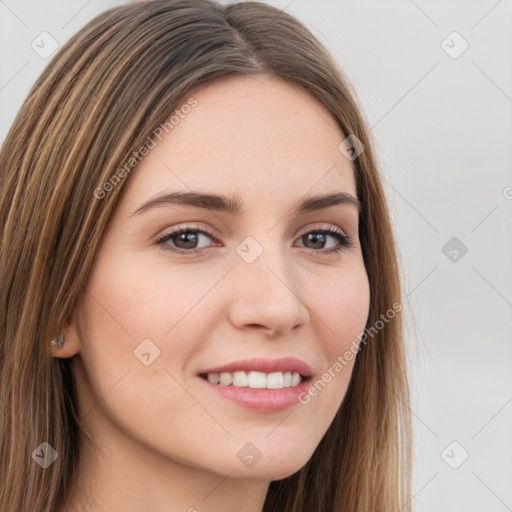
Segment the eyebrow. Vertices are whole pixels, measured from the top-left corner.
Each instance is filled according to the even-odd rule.
[[[228,213],[234,215],[241,215],[243,212],[242,200],[236,195],[229,197],[214,194],[195,192],[174,192],[172,193],[166,193],[153,198],[144,203],[129,215],[132,216],[159,206],[170,204],[174,204]],[[362,210],[362,204],[358,199],[345,192],[337,192],[329,194],[309,197],[301,201],[293,210],[293,214],[302,214],[319,210],[340,204],[355,207],[360,213]]]

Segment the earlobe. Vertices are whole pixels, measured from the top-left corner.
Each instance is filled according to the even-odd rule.
[[[73,323],[66,326],[58,336],[50,341],[50,345],[52,348],[52,352],[55,357],[66,358],[74,357],[80,350],[80,345],[77,331]]]

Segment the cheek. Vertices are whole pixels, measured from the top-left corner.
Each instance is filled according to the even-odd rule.
[[[173,374],[179,374],[218,319],[218,315],[208,314],[205,308],[211,302],[202,299],[218,279],[217,273],[210,271],[200,275],[187,271],[180,271],[160,262],[148,262],[142,251],[122,254],[120,250],[110,253],[100,253],[93,268],[80,308],[78,319],[82,359],[96,393],[99,397],[129,370],[128,380],[137,384],[136,389],[161,389],[164,383],[168,386],[172,379],[163,369],[167,369]],[[144,357],[149,364],[144,366]]]
[[[130,336],[133,343],[138,339],[150,338],[162,339],[196,304],[216,280],[216,275],[205,276],[204,279],[187,269],[181,270],[176,265],[166,264],[165,259],[153,260],[143,251],[120,254],[104,254],[98,259],[88,285],[89,294],[96,299],[96,306],[105,311],[93,311],[107,326],[111,324]],[[95,306],[90,300],[92,313]]]
[[[326,411],[331,411],[332,418],[339,407],[348,387],[360,342],[360,338],[365,328],[368,316],[370,303],[370,292],[368,279],[364,266],[358,265],[336,273],[336,277],[324,281],[324,285],[313,288],[308,292],[310,308],[317,314],[312,317],[312,323],[316,325],[316,332],[324,334],[318,336],[325,359],[325,366],[314,387],[310,388],[309,398],[305,396],[304,403],[309,403],[310,398],[317,402],[322,401]],[[320,400],[315,399],[316,395],[323,395]]]
[[[351,345],[354,339],[359,341],[358,335],[364,330],[369,312],[370,294],[368,278],[364,266],[359,265],[338,271],[331,276],[323,278],[322,286],[315,286],[308,287],[306,296],[310,297],[309,304],[317,316],[316,321],[322,324],[326,337],[326,349],[330,352],[331,358]],[[311,321],[315,322],[314,316]]]
[[[168,288],[166,280],[155,278],[145,267],[130,263],[131,272],[127,273],[128,265],[125,259],[125,266],[104,261],[97,265],[89,281],[77,318],[81,345],[80,358],[85,371],[78,383],[82,404],[91,430],[111,423],[138,442],[150,444],[155,449],[170,449],[172,439],[187,431],[187,425],[196,425],[199,417],[205,423],[205,413],[183,386],[181,368],[193,352],[194,347],[191,343],[190,325],[184,315],[194,302],[194,292],[175,279],[176,290],[184,287],[185,293],[178,295],[178,299],[171,301],[168,296],[177,294]],[[144,365],[143,353],[149,353],[150,364]],[[197,448],[191,443],[189,450],[192,454]]]

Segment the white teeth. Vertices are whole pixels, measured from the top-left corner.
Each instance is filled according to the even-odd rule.
[[[267,375],[267,385],[266,387],[270,389],[280,389],[284,387],[284,380],[283,373],[281,372],[276,372]]]
[[[248,372],[242,371],[237,371],[233,373],[226,372],[218,373],[212,373],[207,375],[207,380],[211,383],[226,386],[231,385],[235,387],[248,387],[256,389],[279,389],[296,386],[301,382],[301,375],[297,372],[275,372],[267,374],[257,371],[252,371]]]
[[[220,374],[220,384],[223,385],[227,385],[225,386],[232,384],[233,380],[233,376],[231,373],[223,372],[221,373]]]
[[[220,374],[218,373],[211,373],[213,374],[208,374],[208,381],[212,383],[216,384],[219,382],[220,378]]]
[[[238,371],[233,373],[233,386],[240,387],[246,387],[250,384],[249,383],[248,377],[245,371]]]
[[[267,386],[267,382],[265,373],[260,372],[256,371],[251,371],[248,375],[248,386],[252,388],[266,388]]]

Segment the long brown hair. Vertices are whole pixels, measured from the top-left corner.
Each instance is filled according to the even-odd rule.
[[[52,358],[49,343],[67,322],[86,283],[97,247],[127,178],[119,182],[100,200],[95,193],[131,158],[158,126],[164,123],[191,89],[224,77],[263,74],[287,80],[319,100],[331,113],[345,135],[354,134],[366,148],[353,162],[358,197],[362,204],[359,235],[370,286],[370,312],[366,327],[372,328],[393,304],[401,304],[400,282],[393,232],[370,137],[349,82],[330,55],[305,26],[290,15],[264,3],[248,2],[220,5],[211,0],[152,0],[130,3],[106,11],[84,26],[55,56],[30,91],[9,132],[0,153],[0,510],[8,512],[55,512],[61,505],[79,459],[80,427],[73,376],[73,359]],[[288,478],[271,482],[263,510],[267,512],[371,512],[410,511],[411,481],[411,434],[408,385],[400,308],[358,352],[346,396],[325,436],[306,465]],[[44,470],[30,455],[45,441],[58,452],[58,458]]]

